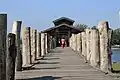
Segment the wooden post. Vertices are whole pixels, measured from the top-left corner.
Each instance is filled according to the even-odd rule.
[[[77,49],[77,41],[76,43],[77,39],[77,34],[72,34],[73,36],[72,40],[73,38],[73,50],[76,51]]]
[[[102,21],[98,24],[100,39],[100,68],[103,72],[108,73],[108,61],[109,47],[110,47],[108,43],[109,43],[108,33],[109,25],[107,21]]]
[[[84,56],[84,61],[87,62],[87,58],[86,47],[86,36],[85,38],[86,34],[87,33],[83,32],[81,33],[82,37],[82,56]]]
[[[56,37],[53,37],[52,39],[53,43],[52,41],[53,47],[53,49],[56,48]]]
[[[37,32],[37,58],[40,58],[41,54],[41,33]]]
[[[7,62],[6,65],[6,80],[15,80],[14,76],[15,78],[15,61],[17,53],[16,42],[16,38],[15,34],[9,33],[8,36],[8,47],[7,45],[8,49],[6,61]]]
[[[75,47],[75,49],[73,50],[77,51],[77,35],[76,33],[74,37],[75,41],[74,39],[75,43],[74,41]]]
[[[75,45],[74,44],[74,35],[76,34],[72,34],[72,49],[74,50]]]
[[[99,68],[100,64],[100,58],[99,45],[99,35],[98,30],[94,30],[96,29],[92,30],[91,31],[91,45],[90,43],[91,49],[91,56],[90,60],[91,66]]]
[[[75,34],[75,51],[77,51],[77,34]]]
[[[72,36],[71,34],[70,41],[70,46],[72,49]]]
[[[50,52],[50,45],[51,41],[50,36],[48,33],[48,52]]]
[[[34,63],[36,59],[37,47],[37,38],[36,40],[37,36],[36,37],[37,33],[36,35],[37,31],[38,30],[32,29],[30,30],[31,40],[31,60],[32,62],[30,63]]]
[[[71,36],[69,39],[69,46],[71,49]]]
[[[30,65],[31,61],[30,56],[31,58],[31,52],[30,48],[31,50],[30,41],[30,27],[22,27],[22,57],[23,61],[22,59],[23,63],[22,66],[25,67],[31,66]]]
[[[78,33],[77,36],[77,50],[80,54],[81,52],[81,33]]]
[[[71,45],[70,45],[72,49],[72,34],[70,40]]]
[[[0,80],[6,80],[6,42],[7,28],[7,14],[0,14]]]
[[[72,34],[71,39],[71,46],[72,50],[74,46],[73,42],[74,40],[73,41],[74,34]]]
[[[71,46],[71,39],[72,35],[69,39],[69,46],[71,49],[72,44]]]
[[[85,35],[86,37],[85,32],[80,33],[82,34],[82,55],[86,57],[87,57],[86,50],[86,39]]]
[[[49,36],[49,53],[52,49],[52,36]]]
[[[108,61],[108,67],[109,71],[112,71],[113,70],[112,65],[112,57],[111,59],[112,52],[111,47],[112,43],[111,45],[112,39],[113,30],[109,30],[108,33],[109,44],[109,48]]]
[[[72,34],[72,48],[74,51],[74,34]]]
[[[80,36],[80,49],[79,47],[80,50],[79,51],[82,55],[82,34],[80,33],[79,32]]]
[[[16,35],[16,44],[17,50],[16,63],[16,71],[22,71],[22,54],[20,50],[21,50],[20,45],[21,45],[20,42],[21,42],[20,37],[21,27],[22,21],[14,21],[13,24],[12,33]]]
[[[44,57],[45,55],[45,33],[41,33],[41,56]]]
[[[85,29],[86,35],[86,48],[87,60],[89,63],[91,55],[90,46],[90,38],[91,30],[89,29]]]
[[[80,40],[79,33],[75,36],[77,36],[76,45],[78,46],[76,48],[78,49],[76,49],[78,53],[79,51],[80,43],[79,45]]]
[[[48,54],[51,50],[51,42],[52,42],[50,34],[47,34],[47,38],[48,42],[47,41],[48,45],[47,43],[48,47],[47,46],[48,49]]]
[[[48,39],[47,41],[48,37],[47,39],[47,33],[45,33],[45,52],[47,55],[48,51]]]

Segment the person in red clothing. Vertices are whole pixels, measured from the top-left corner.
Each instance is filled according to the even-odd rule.
[[[63,39],[65,38],[61,39],[61,47],[64,48],[65,46],[65,39]]]

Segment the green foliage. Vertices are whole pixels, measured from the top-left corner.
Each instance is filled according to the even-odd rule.
[[[112,43],[111,41],[112,45],[120,45],[120,28],[113,30],[112,39]],[[77,24],[74,26],[82,30],[83,31],[87,28],[89,28],[88,25],[84,24]],[[90,29],[98,29],[96,28],[98,27],[94,26]],[[110,30],[112,30],[111,27]]]
[[[84,29],[88,28],[88,26],[84,24],[78,24],[74,26],[82,30],[83,32],[84,30]]]
[[[112,41],[112,45],[120,45],[120,28],[113,30]]]
[[[20,44],[22,44],[22,39],[20,39]]]
[[[97,29],[97,26],[94,26],[90,29]]]
[[[120,70],[120,63],[113,63],[112,66],[113,70]]]

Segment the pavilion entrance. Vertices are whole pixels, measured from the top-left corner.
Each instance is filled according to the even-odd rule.
[[[56,47],[60,47],[60,43],[59,42],[63,37],[66,41],[66,47],[69,47],[69,38],[71,37],[72,33],[76,34],[81,32],[81,30],[73,26],[74,20],[64,17],[57,19],[53,21],[53,22],[55,26],[41,32],[47,33],[48,37],[48,40],[49,42],[51,35],[54,40],[55,44]]]

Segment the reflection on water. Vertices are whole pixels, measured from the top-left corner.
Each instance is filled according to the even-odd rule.
[[[112,49],[113,54],[112,55],[112,61],[116,62],[120,62],[120,49]]]

